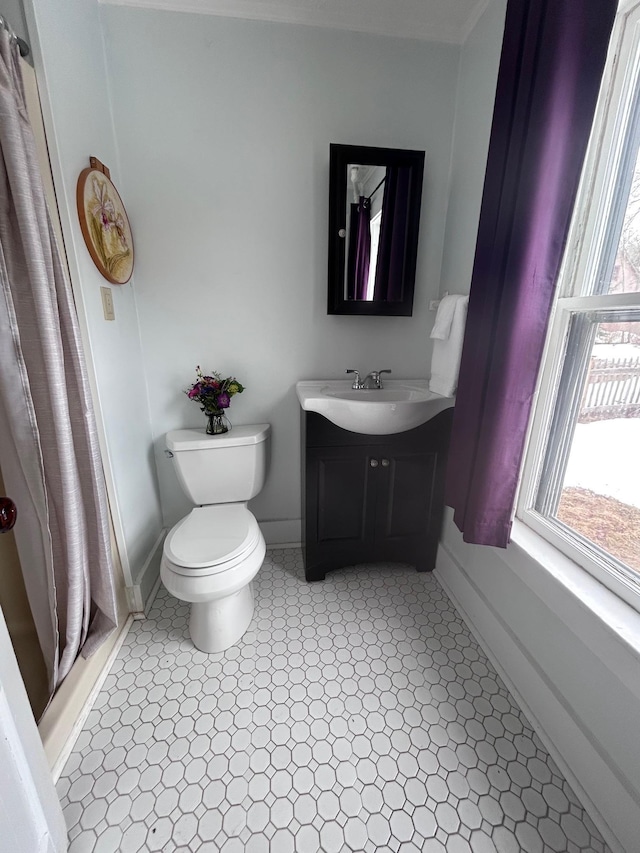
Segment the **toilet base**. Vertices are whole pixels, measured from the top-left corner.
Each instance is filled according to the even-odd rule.
[[[254,611],[254,602],[253,581],[232,594],[212,601],[200,602],[193,602],[191,606],[189,628],[192,641],[199,650],[209,654],[223,652],[239,641],[250,625]]]

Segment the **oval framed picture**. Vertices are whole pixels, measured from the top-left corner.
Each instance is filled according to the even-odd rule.
[[[94,263],[104,278],[113,284],[124,284],[130,280],[133,271],[134,257],[133,239],[129,221],[122,201],[109,176],[108,169],[102,167],[105,171],[95,168],[94,163],[99,162],[92,159],[92,166],[83,170],[78,179],[76,196],[78,212],[82,233],[89,252]]]

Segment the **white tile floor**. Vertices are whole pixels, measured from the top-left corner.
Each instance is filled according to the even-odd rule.
[[[298,549],[271,550],[256,580],[257,605],[254,622],[239,645],[223,654],[209,656],[195,650],[187,636],[187,608],[161,590],[147,621],[135,622],[58,785],[72,841],[70,853],[156,851],[220,851],[224,853],[339,853],[343,851],[410,853],[552,853],[608,853],[602,838],[433,576],[398,566],[359,567],[330,574],[324,583],[306,584]]]

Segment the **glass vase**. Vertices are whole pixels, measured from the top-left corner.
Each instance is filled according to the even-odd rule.
[[[208,414],[208,420],[206,430],[206,434],[211,435],[217,435],[225,433],[231,429],[231,425],[224,413],[223,409]]]

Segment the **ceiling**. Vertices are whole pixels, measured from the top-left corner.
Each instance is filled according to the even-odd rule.
[[[298,24],[458,44],[464,42],[490,0],[99,0],[104,4],[121,5],[215,15],[237,18]]]

